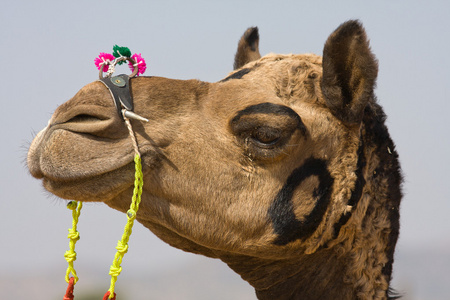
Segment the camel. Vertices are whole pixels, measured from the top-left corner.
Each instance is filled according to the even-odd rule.
[[[355,19],[342,24],[327,38],[322,57],[314,54],[260,55],[258,27],[249,28],[239,42],[233,69],[223,80],[212,83],[195,80],[180,80],[151,76],[139,76],[130,80],[135,113],[148,119],[148,123],[132,120],[142,158],[144,181],[142,200],[137,220],[165,242],[182,250],[222,260],[254,288],[257,299],[394,299],[390,286],[395,247],[399,232],[399,212],[402,179],[398,156],[385,124],[386,117],[373,92],[379,67],[362,24]],[[27,161],[32,176],[42,180],[46,190],[63,199],[101,202],[124,213],[130,205],[134,176],[133,151],[126,126],[117,112],[108,89],[97,80],[85,86],[71,99],[57,108],[45,129],[38,133],[30,146]]]

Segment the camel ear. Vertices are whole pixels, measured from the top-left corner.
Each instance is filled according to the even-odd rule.
[[[378,70],[378,64],[376,58],[371,52],[368,40],[363,26],[357,21],[348,21],[336,29],[329,37],[324,47],[323,54],[323,75],[321,83],[321,89],[327,105],[336,117],[349,124],[360,123],[364,110],[370,99],[374,97],[373,93],[375,87]]]
[[[235,56],[234,67],[235,70],[252,61],[259,59],[261,56],[259,52],[259,35],[257,27],[252,27],[247,29],[243,36],[241,38],[239,42],[237,51]]]

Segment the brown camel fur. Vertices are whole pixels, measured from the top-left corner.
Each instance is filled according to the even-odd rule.
[[[143,161],[144,189],[137,219],[161,239],[179,249],[221,259],[255,288],[258,299],[388,299],[394,252],[399,230],[399,207],[401,196],[401,174],[395,147],[384,124],[385,116],[374,95],[378,67],[362,25],[357,21],[348,21],[335,30],[325,43],[323,55],[268,55],[261,58],[258,51],[259,37],[256,27],[248,29],[240,41],[235,61],[235,70],[227,78],[215,83],[154,77],[140,77],[130,80],[136,113],[149,119],[149,123],[133,122]],[[44,188],[61,198],[85,201],[99,201],[125,213],[130,203],[134,177],[133,150],[125,125],[118,115],[110,94],[102,83],[94,82],[82,88],[72,99],[58,107],[46,128],[37,135],[29,149],[28,164],[32,176],[43,180]]]

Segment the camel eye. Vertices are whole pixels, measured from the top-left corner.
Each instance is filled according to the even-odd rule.
[[[258,146],[264,148],[270,148],[275,147],[280,140],[282,135],[280,131],[280,129],[266,126],[262,126],[257,128],[252,132],[251,137],[254,143]]]
[[[295,111],[285,106],[269,103],[262,103],[257,105],[251,106],[237,113],[235,117],[230,122],[230,128],[232,132],[237,138],[238,142],[244,150],[246,154],[254,159],[272,159],[286,153],[286,146],[292,139],[296,132],[301,136],[305,135],[306,130],[301,119]]]

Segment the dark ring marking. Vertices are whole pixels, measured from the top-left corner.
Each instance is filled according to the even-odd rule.
[[[274,230],[278,236],[273,243],[277,245],[285,245],[299,239],[305,239],[311,236],[320,224],[327,210],[331,197],[332,187],[334,180],[328,171],[326,161],[312,157],[307,159],[303,165],[293,171],[282,188],[278,193],[268,211],[270,217],[273,224]],[[297,220],[294,212],[294,208],[292,198],[296,189],[304,180],[311,176],[318,176],[319,181],[319,185],[314,194],[317,199],[317,201],[311,212],[301,221]]]

